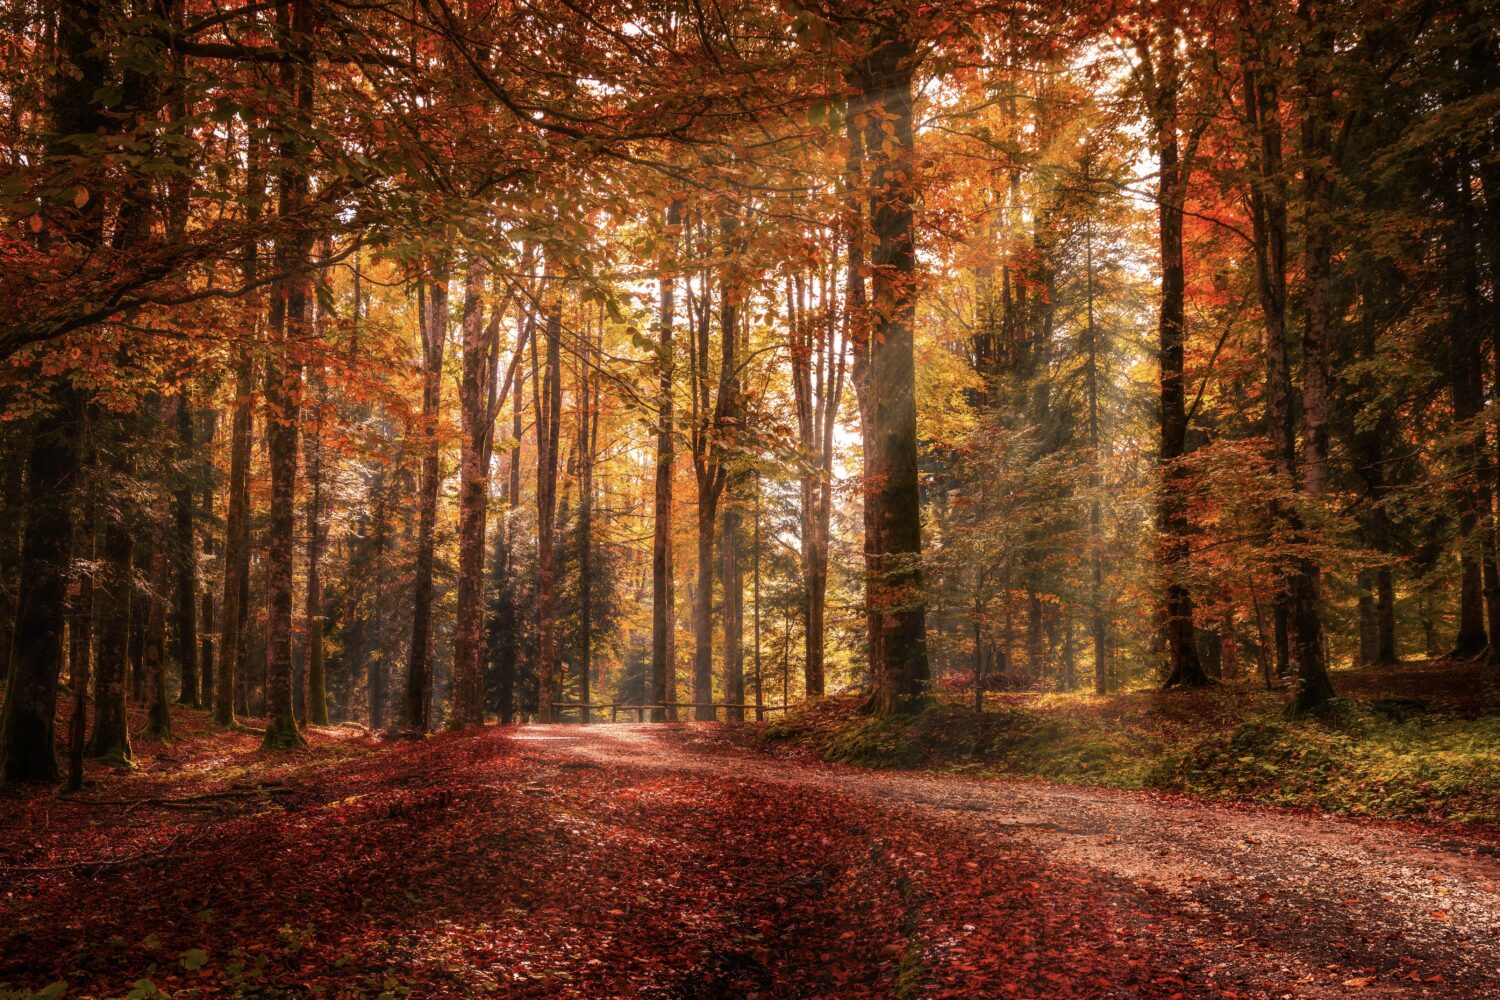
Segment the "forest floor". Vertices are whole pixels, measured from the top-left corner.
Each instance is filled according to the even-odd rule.
[[[497,727],[409,742],[333,728],[313,730],[309,750],[266,756],[254,734],[216,731],[186,711],[177,715],[178,743],[139,746],[135,772],[97,771],[79,796],[40,791],[0,799],[0,985],[0,996],[502,996],[782,997],[803,996],[1480,996],[1500,989],[1500,836],[1460,826],[1354,819],[1149,794],[846,767],[764,754],[743,727],[721,726]]]
[[[1266,690],[1254,677],[1195,691],[1136,690],[1109,694],[1020,692],[988,693],[983,714],[972,711],[967,699],[942,700],[919,714],[889,721],[863,715],[857,698],[830,698],[809,704],[762,730],[769,751],[878,768],[922,769],[989,777],[1032,779],[1112,788],[1182,793],[1202,797],[1306,808],[1328,813],[1500,825],[1500,671],[1486,664],[1440,660],[1407,663],[1395,668],[1335,671],[1334,684],[1340,698],[1322,715],[1293,722],[1283,718],[1287,692]]]

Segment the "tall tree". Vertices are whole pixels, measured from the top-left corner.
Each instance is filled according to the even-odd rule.
[[[658,705],[676,701],[675,586],[672,537],[673,477],[675,457],[674,415],[675,345],[675,265],[662,267],[658,275],[659,301],[659,329],[657,345],[657,364],[658,384],[655,471],[653,501],[651,700]],[[673,246],[681,228],[682,204],[674,198],[665,211],[665,226],[667,243]],[[664,709],[664,718],[676,721],[675,705]]]
[[[925,600],[922,592],[920,503],[918,481],[913,327],[917,297],[914,222],[915,190],[912,82],[919,56],[900,10],[880,9],[862,53],[847,74],[866,111],[863,146],[869,172],[867,188],[870,232],[871,310],[868,348],[869,418],[865,426],[866,526],[867,598],[871,606],[871,674],[874,686],[871,708],[886,716],[908,710],[927,697],[931,678],[926,647]]]
[[[431,724],[432,672],[431,653],[434,549],[440,476],[439,463],[439,428],[443,356],[447,338],[448,306],[447,300],[448,268],[446,259],[441,256],[433,262],[431,276],[418,279],[418,307],[422,352],[423,391],[421,417],[421,479],[419,497],[419,522],[413,595],[412,634],[409,650],[405,710],[405,725],[414,732],[425,733]]]

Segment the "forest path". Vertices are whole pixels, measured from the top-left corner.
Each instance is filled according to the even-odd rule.
[[[727,744],[695,727],[603,726],[589,728],[555,745],[565,753],[613,768],[641,769],[711,781],[727,773],[808,793],[835,793],[860,799],[887,812],[892,825],[954,820],[970,834],[974,864],[985,867],[995,847],[1034,853],[1042,865],[1064,869],[1101,900],[1129,896],[1130,918],[1148,925],[1177,952],[1196,952],[1219,977],[1253,993],[1302,996],[1381,995],[1500,995],[1500,849],[1494,839],[1446,827],[1322,817],[1265,808],[1198,802],[1141,793],[904,772],[881,772],[774,758]]]
[[[69,997],[121,997],[142,980],[181,996],[322,996],[751,998],[1500,996],[1500,868],[1493,839],[1449,827],[1342,820],[1101,790],[854,769],[770,756],[733,726],[499,726],[414,740],[332,727],[310,729],[307,750],[265,755],[256,733],[212,728],[199,712],[177,711],[178,743],[139,742],[134,772],[95,766],[81,795],[38,789],[0,798],[0,998],[66,982]]]

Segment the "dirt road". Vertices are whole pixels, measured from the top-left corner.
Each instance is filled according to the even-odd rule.
[[[308,751],[266,756],[254,734],[221,730],[183,712],[177,744],[139,747],[140,769],[128,774],[97,767],[85,794],[64,797],[44,788],[0,800],[0,998],[48,988],[81,998],[133,995],[395,997],[759,998],[1500,996],[1500,868],[1493,840],[1455,829],[1344,820],[1097,790],[848,769],[766,755],[730,728],[694,726],[501,726],[416,740],[330,728],[311,731]]]
[[[1177,952],[1196,955],[1216,980],[1254,994],[1306,996],[1383,995],[1500,995],[1500,851],[1493,840],[1445,829],[1294,814],[1282,811],[1181,801],[1138,793],[833,767],[772,759],[679,729],[668,734],[637,726],[598,727],[556,745],[566,753],[606,765],[675,774],[733,774],[785,787],[795,794],[832,792],[872,802],[903,824],[940,817],[967,830],[978,861],[997,846],[1033,852],[1041,865],[1066,869],[1093,887],[1099,898],[1121,901]]]

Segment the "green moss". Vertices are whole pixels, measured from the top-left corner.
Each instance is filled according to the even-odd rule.
[[[1461,717],[1434,712],[1425,705],[1379,698],[1367,704],[1340,700],[1316,718],[1287,720],[1275,695],[1234,689],[1177,695],[1144,692],[1102,698],[1075,696],[1018,697],[997,711],[977,713],[962,705],[936,704],[912,716],[881,720],[862,714],[852,701],[827,700],[765,728],[763,739],[811,746],[824,760],[875,768],[920,768],[1132,789],[1150,789],[1362,815],[1500,823],[1500,716]]]

